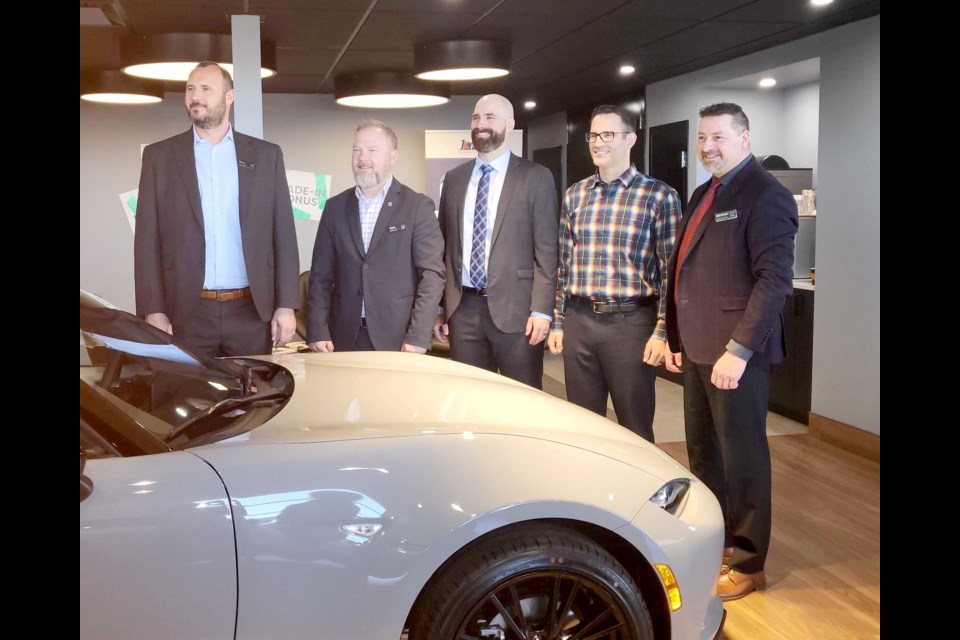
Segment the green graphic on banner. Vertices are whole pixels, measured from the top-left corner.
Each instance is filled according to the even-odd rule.
[[[130,196],[127,200],[127,205],[135,215],[137,208],[137,196]]]
[[[311,219],[311,215],[307,212],[295,207],[292,208],[293,215],[295,219]]]
[[[323,173],[287,170],[287,180],[290,192],[291,205],[295,219],[319,221],[328,198],[331,185],[331,176]]]
[[[322,211],[325,207],[325,205],[328,195],[326,175],[317,173],[316,176],[316,186],[317,206]]]

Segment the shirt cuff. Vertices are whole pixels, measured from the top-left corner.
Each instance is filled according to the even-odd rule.
[[[745,361],[749,361],[754,353],[754,351],[742,345],[731,339],[726,346],[726,350]]]
[[[534,311],[531,311],[530,314],[531,317],[535,317],[545,319],[552,322],[553,321],[553,317],[547,314],[542,313]]]
[[[667,341],[666,324],[664,320],[659,320],[656,325],[651,337],[652,337],[665,342]]]

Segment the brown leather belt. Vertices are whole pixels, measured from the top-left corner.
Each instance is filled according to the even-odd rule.
[[[207,299],[221,301],[229,301],[245,297],[250,295],[250,288],[248,287],[239,289],[217,290],[201,290],[200,295],[201,299]]]
[[[571,305],[589,308],[595,313],[601,314],[610,313],[623,313],[632,312],[655,303],[657,299],[653,296],[629,298],[621,300],[594,300],[587,298],[576,296],[570,296],[569,301]]]

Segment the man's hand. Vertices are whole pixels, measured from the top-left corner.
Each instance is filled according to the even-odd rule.
[[[534,346],[544,341],[550,328],[551,321],[545,318],[529,315],[526,325],[525,335],[529,337],[529,345]]]
[[[292,338],[296,330],[296,319],[293,309],[289,308],[277,308],[274,313],[271,322],[271,337],[274,347],[280,347],[286,345]]]
[[[646,344],[644,352],[643,361],[647,364],[656,367],[660,365],[664,360],[664,353],[669,351],[666,347],[666,341],[654,337],[650,337]]]
[[[439,314],[436,319],[433,329],[433,336],[440,342],[444,344],[448,344],[449,328],[448,324],[444,322],[443,314]]]
[[[401,352],[404,352],[420,354],[425,354],[426,350],[425,348],[403,342],[401,348]]]
[[[674,353],[670,351],[669,346],[665,346],[665,365],[667,370],[674,373],[683,373],[683,368],[682,355],[680,352]]]
[[[714,365],[711,376],[711,383],[719,389],[724,390],[729,390],[736,389],[748,362],[728,351],[726,351]]]
[[[332,341],[316,341],[308,344],[310,350],[316,352],[334,352],[334,346]]]
[[[548,336],[547,345],[549,348],[552,355],[560,355],[563,351],[563,331],[551,331]]]
[[[151,325],[173,336],[173,328],[168,316],[164,313],[155,313],[146,315],[146,321]]]

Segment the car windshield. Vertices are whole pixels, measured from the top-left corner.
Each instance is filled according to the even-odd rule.
[[[294,385],[293,376],[284,368],[272,363],[249,358],[202,359],[177,344],[174,337],[86,292],[81,291],[80,312],[80,362],[81,418],[119,431],[142,430],[147,434],[117,433],[116,437],[127,442],[142,442],[149,438],[168,449],[179,449],[224,439],[255,428],[277,413],[291,397]],[[156,447],[139,447],[141,454],[155,451]]]

